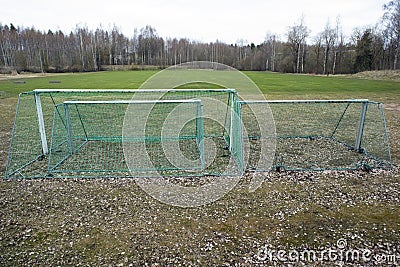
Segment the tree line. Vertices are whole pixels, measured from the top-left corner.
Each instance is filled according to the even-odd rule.
[[[263,70],[283,72],[329,74],[352,73],[369,70],[399,69],[400,29],[400,0],[393,0],[384,5],[384,17],[373,27],[355,28],[351,36],[344,36],[339,16],[333,24],[328,20],[323,30],[313,36],[302,18],[288,28],[283,38],[275,34],[267,34],[264,42],[257,45],[240,40],[235,44],[228,44],[218,41],[207,43],[181,38],[161,38],[153,26],[147,26],[139,30],[135,29],[134,35],[130,37],[126,36],[115,26],[110,29],[98,28],[92,31],[85,26],[78,26],[68,34],[58,31],[41,32],[33,27],[27,28],[0,24],[0,72],[7,73],[14,71],[49,72],[64,72],[95,71],[101,70],[108,66],[130,66],[134,68],[142,68],[149,66],[160,68],[191,61],[210,61],[222,63],[243,70]]]

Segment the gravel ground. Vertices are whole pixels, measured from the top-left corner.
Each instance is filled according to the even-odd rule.
[[[181,208],[163,204],[149,196],[131,179],[51,179],[0,181],[0,266],[225,266],[279,266],[283,265],[304,266],[336,266],[340,264],[347,266],[385,266],[394,263],[392,255],[397,256],[396,263],[400,264],[400,171],[398,165],[400,155],[398,142],[400,113],[390,110],[387,114],[395,169],[389,171],[377,170],[370,172],[357,171],[347,172],[328,171],[322,172],[287,172],[257,173],[257,177],[265,182],[254,192],[248,189],[254,174],[248,173],[232,191],[214,203],[196,208]],[[310,250],[321,252],[330,249],[345,251],[369,251],[369,261],[331,259],[325,255],[324,260],[311,261],[293,259],[270,259],[268,253],[279,250],[288,252]],[[10,125],[1,124],[1,171],[3,171],[10,129]],[[14,103],[1,101],[2,110],[11,110]],[[1,113],[2,121],[11,121],[12,115]]]
[[[334,248],[338,239],[346,239],[350,248],[370,249],[376,253],[394,253],[400,251],[400,212],[399,203],[400,197],[399,170],[390,172],[378,171],[370,173],[360,172],[282,173],[261,174],[265,180],[263,186],[254,192],[249,192],[248,187],[252,174],[248,174],[233,191],[215,203],[197,208],[187,209],[165,205],[145,194],[132,179],[113,179],[33,180],[7,181],[0,183],[1,208],[0,215],[0,241],[1,245],[0,266],[65,265],[83,266],[104,265],[136,266],[141,265],[236,265],[271,264],[258,256],[265,246],[277,249]]]

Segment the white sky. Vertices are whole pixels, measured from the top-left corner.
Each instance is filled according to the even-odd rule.
[[[218,40],[228,43],[235,43],[240,39],[258,44],[264,41],[267,32],[278,34],[283,40],[288,27],[294,25],[303,14],[306,26],[311,30],[311,37],[323,30],[328,18],[333,26],[336,22],[336,18],[339,14],[345,35],[350,35],[354,27],[373,25],[383,16],[383,5],[390,0],[252,0],[164,0],[71,0],[67,1],[59,0],[0,0],[0,23],[5,24],[12,23],[16,26],[33,27],[40,30],[61,30],[68,33],[79,24],[94,30],[101,24],[105,29],[111,28],[115,24],[126,36],[133,36],[134,28],[141,28],[147,25],[155,27],[160,37],[182,37],[205,42]]]

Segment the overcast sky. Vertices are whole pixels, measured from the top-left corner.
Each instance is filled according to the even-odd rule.
[[[169,0],[165,1],[159,0],[71,0],[67,1],[57,0],[0,0],[0,23],[5,24],[12,23],[16,26],[32,27],[42,30],[61,30],[68,33],[79,24],[94,30],[100,25],[105,29],[110,28],[115,24],[125,35],[133,36],[134,28],[141,28],[147,25],[155,27],[160,37],[182,37],[205,42],[218,40],[228,43],[236,43],[240,38],[257,44],[264,41],[267,31],[284,37],[288,27],[294,25],[303,14],[307,25],[311,31],[312,36],[323,30],[328,18],[332,24],[336,24],[336,18],[339,14],[345,35],[351,34],[353,27],[373,25],[383,16],[383,5],[390,0],[246,0]]]

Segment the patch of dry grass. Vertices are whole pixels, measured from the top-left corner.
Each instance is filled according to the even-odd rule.
[[[349,77],[356,78],[366,79],[373,80],[387,80],[396,81],[400,82],[400,70],[383,70],[381,71],[368,71],[357,73],[358,74],[349,75]]]

